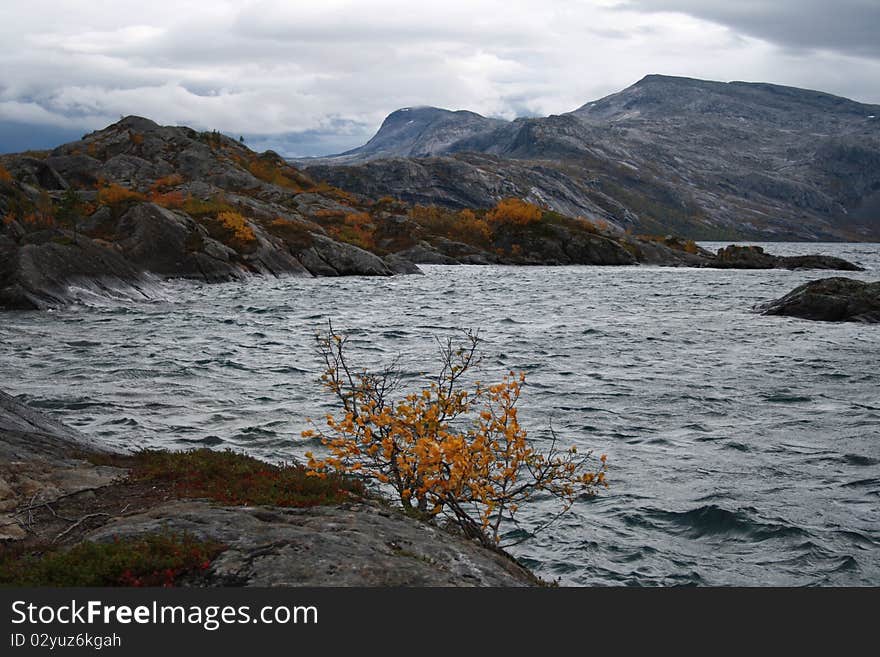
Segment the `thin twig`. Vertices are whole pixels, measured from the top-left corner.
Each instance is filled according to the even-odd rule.
[[[100,512],[102,513],[96,513],[88,514],[81,518],[68,528],[59,534],[54,538],[52,542],[54,543],[56,542],[86,521],[92,518],[99,517],[110,517],[112,514]]]
[[[33,497],[31,503],[27,506],[14,510],[11,515],[16,516],[30,510],[34,510],[43,506],[48,503],[55,503],[62,499],[77,495],[89,491],[96,491],[107,487],[107,485],[101,486],[81,489],[60,495],[50,500],[34,505],[33,502],[37,496]]]
[[[76,522],[72,519],[64,516],[59,515],[52,507],[49,503],[45,503],[44,506],[52,513],[54,517],[68,522]]]

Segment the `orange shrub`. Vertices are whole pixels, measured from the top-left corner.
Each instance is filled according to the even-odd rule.
[[[475,213],[467,208],[459,212],[455,222],[452,227],[451,236],[456,240],[468,243],[486,244],[492,239],[492,230],[488,222],[484,219],[477,217]]]
[[[685,241],[683,248],[684,251],[690,254],[695,254],[699,253],[699,248],[695,241],[691,239]]]
[[[226,202],[225,196],[222,192],[205,200],[189,196],[185,199],[183,205],[183,211],[194,217],[198,217],[215,216],[222,212],[235,210],[230,204]]]
[[[366,213],[348,213],[344,219],[342,225],[333,226],[329,229],[332,235],[336,238],[359,247],[363,249],[372,251],[376,248],[375,235],[375,226],[370,215]]]
[[[104,205],[113,206],[132,201],[144,201],[144,196],[140,193],[115,183],[110,183],[109,185],[101,187],[98,191],[97,198],[99,204]]]
[[[339,210],[322,209],[316,211],[313,216],[319,219],[343,219],[346,215],[345,211]]]
[[[518,225],[526,225],[540,221],[543,214],[541,208],[517,198],[508,198],[502,200],[491,210],[487,213],[486,218],[489,222],[497,224],[504,223]]]
[[[218,214],[217,219],[224,227],[232,231],[234,239],[244,243],[252,243],[256,238],[253,230],[242,215],[234,211],[225,211]]]
[[[298,222],[288,220],[281,217],[277,217],[269,223],[267,227],[268,231],[273,235],[280,238],[290,247],[294,249],[301,250],[307,248],[313,244],[313,237],[309,228],[305,225]]]
[[[274,185],[290,189],[297,192],[302,191],[302,187],[291,177],[295,174],[291,168],[285,165],[260,159],[256,159],[247,163],[246,167],[252,175],[259,179]]]
[[[27,226],[35,228],[42,228],[53,227],[55,224],[55,220],[53,216],[49,214],[45,214],[41,212],[33,212],[25,215],[21,218],[21,222]]]
[[[593,470],[588,469],[590,454],[579,456],[576,449],[558,450],[554,440],[545,454],[528,441],[526,431],[518,422],[518,403],[526,375],[510,372],[497,384],[486,386],[478,382],[469,387],[463,375],[476,365],[477,336],[468,333],[468,342],[460,347],[451,341],[441,344],[440,374],[428,378],[422,387],[398,396],[399,374],[392,369],[378,372],[363,371],[346,361],[346,339],[332,331],[326,336],[319,336],[319,347],[325,367],[322,382],[341,407],[338,414],[326,414],[326,430],[313,429],[302,432],[305,438],[319,437],[328,453],[323,459],[307,452],[310,474],[322,478],[334,473],[358,476],[393,487],[403,508],[425,515],[442,515],[459,526],[466,536],[480,540],[488,548],[499,544],[504,523],[515,526],[518,507],[539,494],[558,498],[560,514],[568,510],[580,495],[592,495],[606,486],[606,456],[599,457]]]
[[[315,184],[311,191],[327,196],[344,204],[351,205],[358,205],[358,199],[352,194],[333,186],[326,182],[322,181]]]
[[[0,181],[7,183],[11,183],[13,181],[13,177],[10,173],[4,166],[0,165]]]

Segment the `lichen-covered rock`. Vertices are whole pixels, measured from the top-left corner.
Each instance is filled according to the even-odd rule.
[[[0,540],[17,540],[25,537],[26,516],[15,515],[14,510],[56,499],[62,495],[106,485],[126,473],[116,468],[94,465],[76,456],[77,452],[85,450],[94,453],[107,451],[100,444],[25,405],[6,393],[0,391]]]
[[[784,297],[759,306],[763,314],[796,317],[810,320],[844,322],[880,323],[880,282],[869,283],[842,277],[833,277],[809,282],[796,288]]]
[[[115,521],[91,533],[89,540],[104,541],[162,531],[183,532],[201,539],[220,541],[229,547],[212,564],[206,576],[210,586],[528,586],[537,583],[533,576],[507,556],[487,550],[477,544],[433,526],[408,518],[398,511],[374,502],[307,508],[221,507],[198,501],[181,501],[155,508],[148,512]]]

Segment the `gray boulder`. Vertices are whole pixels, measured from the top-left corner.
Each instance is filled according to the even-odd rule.
[[[389,265],[378,256],[353,245],[335,241],[323,235],[313,233],[313,241],[311,246],[300,253],[299,258],[303,265],[316,276],[344,276],[351,275],[374,276],[389,276],[395,273]]]
[[[800,286],[781,298],[758,307],[766,315],[776,315],[823,321],[876,323],[880,322],[880,282],[869,283],[842,277],[837,277],[812,281]]]
[[[398,258],[417,264],[430,264],[453,265],[461,264],[458,259],[442,253],[426,242],[422,241],[410,248],[393,254]]]
[[[197,501],[180,501],[161,506],[144,513],[115,521],[91,533],[87,539],[99,542],[163,531],[183,532],[203,540],[212,539],[230,546],[212,564],[206,576],[208,586],[249,586],[272,587],[320,586],[530,586],[536,583],[535,577],[504,554],[486,550],[477,544],[433,526],[409,519],[399,512],[374,502],[308,508],[220,507]]]
[[[198,278],[210,283],[241,278],[244,274],[244,268],[234,261],[235,252],[209,237],[204,229],[189,217],[153,204],[144,203],[132,207],[120,219],[117,226],[116,243],[127,260],[140,269],[165,277]]]
[[[423,275],[422,270],[414,263],[398,256],[395,254],[390,254],[382,258],[396,275]]]

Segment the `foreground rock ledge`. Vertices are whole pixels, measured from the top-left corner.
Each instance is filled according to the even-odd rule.
[[[758,307],[763,314],[785,316],[821,321],[880,323],[880,282],[869,283],[842,277],[834,277],[809,282],[798,287],[782,298],[769,302]]]
[[[98,542],[153,533],[160,531],[186,532],[200,539],[213,539],[229,547],[215,560],[198,585],[227,586],[533,586],[539,581],[528,571],[504,554],[492,552],[459,536],[410,518],[376,500],[309,508],[247,507],[223,506],[200,500],[169,500],[149,509],[119,514],[84,535],[82,539]],[[0,540],[10,541],[27,537],[28,514],[16,512],[74,495],[85,496],[124,477],[126,471],[105,466],[96,466],[82,459],[83,453],[102,449],[82,435],[38,413],[4,393],[0,393]]]

